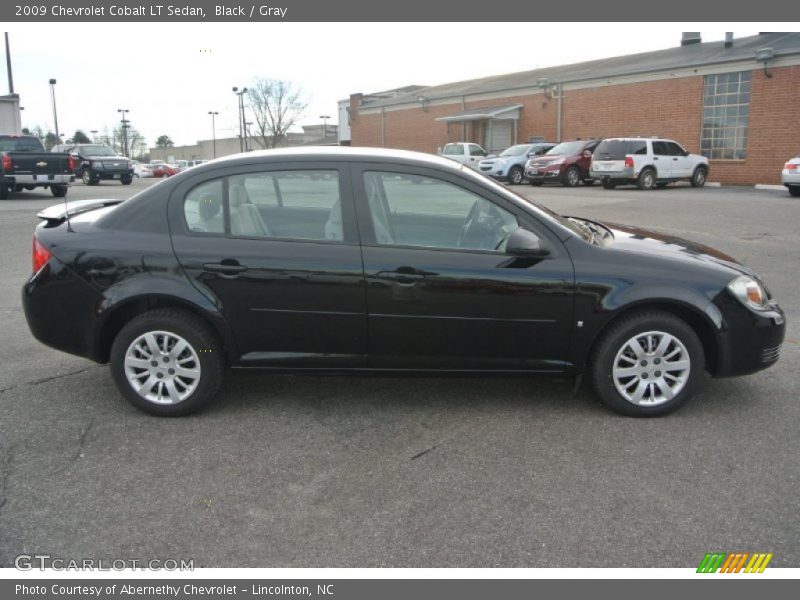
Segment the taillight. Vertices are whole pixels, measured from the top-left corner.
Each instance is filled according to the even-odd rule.
[[[70,172],[74,172],[76,168],[76,161],[74,157],[70,155],[68,158],[68,169]]]
[[[784,167],[785,170],[797,170],[800,165],[800,163],[795,163],[787,162]]]
[[[38,241],[38,240],[34,235],[32,246],[32,260],[33,272],[36,273],[43,267],[52,256],[52,253]]]
[[[624,160],[624,164],[626,168],[633,168],[634,164],[634,159],[630,156],[626,156]]]
[[[9,171],[13,170],[13,162],[11,156],[7,154],[3,154],[2,159],[2,167],[4,171]]]

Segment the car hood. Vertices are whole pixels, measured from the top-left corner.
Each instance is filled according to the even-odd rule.
[[[615,238],[612,247],[619,250],[671,259],[691,262],[696,261],[725,267],[737,273],[758,277],[755,272],[742,264],[734,258],[720,251],[706,245],[676,236],[633,226],[614,223],[601,223],[611,230]]]
[[[558,155],[548,155],[531,158],[531,162],[542,164],[554,162],[555,161],[566,157],[567,155],[560,154]]]
[[[107,156],[99,155],[101,156],[93,155],[86,157],[91,160],[104,161],[125,161],[129,160],[125,157],[119,156]]]

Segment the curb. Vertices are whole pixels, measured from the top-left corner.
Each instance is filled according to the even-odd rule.
[[[756,184],[753,188],[760,190],[769,190],[782,191],[786,189],[784,185],[761,184]]]

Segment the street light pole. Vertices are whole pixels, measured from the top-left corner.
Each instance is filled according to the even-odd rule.
[[[126,119],[126,115],[129,111],[130,113],[129,109],[118,109],[117,112],[122,114],[122,118],[121,121],[122,125],[123,147],[123,152],[124,156],[128,157],[128,140],[127,136],[128,122],[130,122]]]
[[[237,106],[238,110],[238,122],[240,145],[240,152],[245,152],[244,129],[244,110],[243,95],[247,92],[247,88],[243,88],[240,90],[236,85],[231,89],[238,98]]]
[[[208,111],[208,114],[211,115],[212,123],[212,134],[213,154],[213,158],[216,158],[216,145],[215,122],[215,118],[219,113],[216,111]]]
[[[55,95],[54,87],[57,81],[54,77],[49,80],[51,91],[52,106],[54,121],[56,139],[56,143],[60,145],[60,137],[57,116],[56,102]]]
[[[327,120],[331,118],[329,115],[320,115],[320,117],[319,118],[323,120],[323,141],[327,136],[327,129],[326,124],[327,126]]]
[[[96,135],[98,132],[98,130],[90,130],[90,132],[92,135],[92,142],[95,143],[96,143]]]

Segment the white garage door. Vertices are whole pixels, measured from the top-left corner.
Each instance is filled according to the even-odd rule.
[[[488,124],[487,131],[488,129],[487,151],[491,153],[497,153],[507,148],[513,144],[514,120],[493,120]]]

